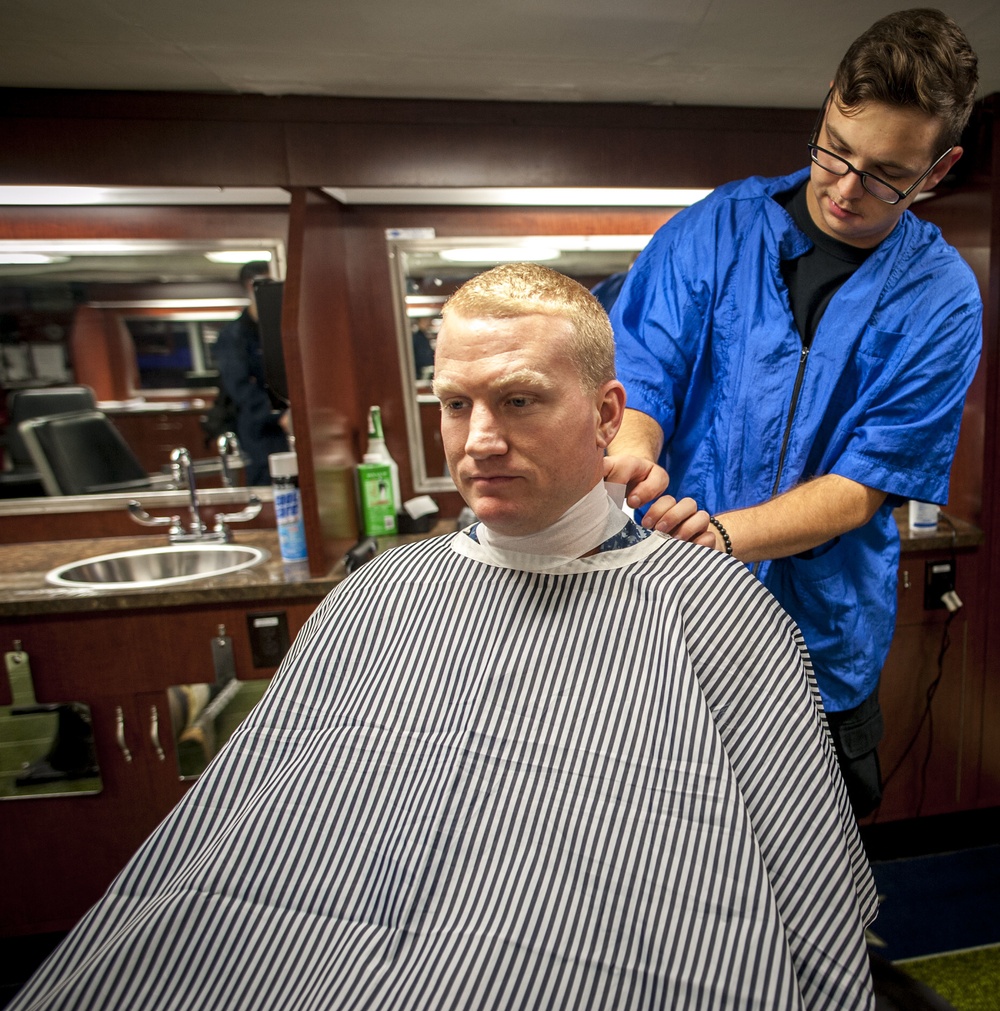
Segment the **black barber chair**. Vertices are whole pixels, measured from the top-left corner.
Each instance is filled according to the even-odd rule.
[[[101,411],[91,410],[32,419],[21,423],[20,432],[31,457],[40,474],[46,493],[50,495],[77,495],[122,492],[147,489],[163,484],[167,479],[161,476],[152,477],[147,472],[110,419]]]
[[[6,448],[10,469],[0,472],[0,498],[18,498],[42,496],[47,494],[40,475],[18,428],[21,423],[29,419],[96,408],[95,395],[89,386],[71,386],[19,390],[9,393],[7,400],[9,422],[5,432]]]

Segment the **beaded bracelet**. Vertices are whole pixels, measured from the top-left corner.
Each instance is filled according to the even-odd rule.
[[[724,543],[726,555],[733,555],[733,550],[732,543],[728,534],[725,528],[719,520],[714,516],[710,516],[709,521],[719,532]]]

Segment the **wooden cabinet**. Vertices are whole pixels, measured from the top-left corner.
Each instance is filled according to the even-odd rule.
[[[880,685],[880,700],[886,728],[879,752],[885,786],[881,808],[870,821],[882,822],[972,809],[977,806],[978,772],[982,740],[981,714],[984,685],[982,649],[975,612],[981,560],[976,548],[904,551],[899,567],[897,626]],[[924,586],[928,567],[944,562],[954,564],[956,589],[963,606],[950,617],[946,608],[926,608]]]
[[[292,640],[321,598],[313,600],[257,600],[234,605],[222,604],[121,611],[110,610],[0,618],[0,631],[6,644],[19,640],[30,661],[37,702],[81,702],[90,706],[101,785],[100,793],[3,800],[0,804],[0,842],[7,876],[0,933],[10,935],[68,929],[97,900],[138,847],[184,793],[190,783],[180,778],[176,743],[169,715],[168,689],[173,685],[215,681],[212,642],[222,625],[231,639],[236,675],[240,680],[268,678],[276,666],[256,666],[247,615],[285,615]]]

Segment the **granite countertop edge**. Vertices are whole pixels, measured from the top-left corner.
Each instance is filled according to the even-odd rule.
[[[89,613],[117,609],[148,609],[197,605],[236,604],[267,600],[311,600],[317,603],[347,575],[341,558],[324,576],[310,576],[303,565],[289,567],[281,560],[276,530],[250,530],[241,532],[234,542],[264,549],[271,557],[257,566],[221,576],[211,576],[169,586],[113,591],[66,589],[46,584],[45,574],[56,566],[102,554],[163,545],[164,539],[140,536],[0,545],[0,618],[47,614]],[[976,548],[985,540],[982,529],[959,519],[943,519],[934,533],[914,535],[908,528],[905,509],[896,510],[902,554]],[[378,551],[411,539],[412,535],[379,539]],[[455,528],[441,523],[427,537]]]
[[[44,575],[53,568],[76,560],[114,552],[162,546],[165,540],[143,536],[40,542],[0,546],[0,617],[22,617],[31,615],[84,613],[120,609],[164,608],[204,604],[251,603],[257,600],[320,600],[346,576],[342,561],[338,561],[327,574],[316,578],[305,571],[305,565],[288,566],[281,560],[276,530],[244,531],[234,542],[263,549],[270,555],[264,562],[250,568],[220,576],[209,576],[167,586],[108,591],[64,588],[47,584]]]

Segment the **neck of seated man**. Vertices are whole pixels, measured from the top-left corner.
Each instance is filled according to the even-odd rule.
[[[522,535],[507,535],[491,529],[482,521],[477,528],[477,538],[482,545],[497,551],[546,556],[556,558],[574,559],[595,554],[602,543],[619,532],[628,521],[626,515],[611,497],[612,492],[601,480],[552,524],[534,533]]]

